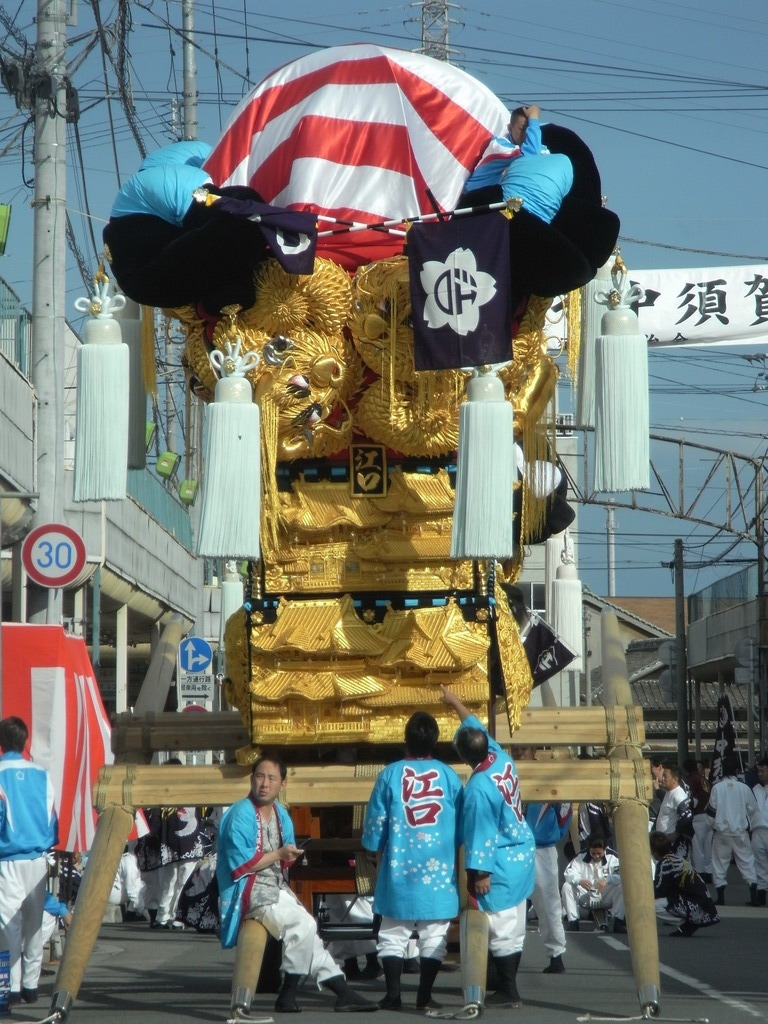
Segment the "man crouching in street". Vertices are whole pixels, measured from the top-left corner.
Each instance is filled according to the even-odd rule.
[[[230,806],[221,821],[218,840],[217,877],[220,891],[221,943],[224,948],[235,947],[241,922],[249,918],[259,921],[272,936],[283,942],[282,970],[283,980],[274,1008],[276,1012],[291,1013],[300,1012],[295,995],[304,976],[309,976],[336,995],[334,1011],[345,1012],[375,1011],[379,1006],[363,999],[349,987],[345,978],[319,938],[315,921],[290,889],[286,876],[287,869],[303,852],[297,845],[290,814],[277,800],[285,784],[286,765],[275,756],[262,756],[252,767],[250,795]]]

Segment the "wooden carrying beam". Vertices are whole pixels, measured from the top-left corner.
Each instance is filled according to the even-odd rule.
[[[228,805],[247,795],[249,768],[241,766],[113,765],[103,767],[93,791],[94,805],[99,812],[113,803],[128,807],[199,805]],[[516,763],[524,797],[529,802],[639,799],[648,803],[652,795],[650,763],[613,759],[523,761]],[[365,803],[369,798],[376,772],[360,778],[354,766],[338,765],[288,767],[286,801],[293,805],[328,806]],[[456,772],[465,780],[470,772],[466,765],[455,765]]]
[[[162,712],[139,716],[124,712],[115,716],[112,733],[112,747],[116,757],[134,754],[133,761],[148,761],[155,752],[174,750],[208,750],[235,749],[249,745],[251,737],[237,712],[214,712],[203,714],[181,714],[177,712]],[[576,745],[612,747],[621,743],[642,744],[646,741],[641,707],[631,705],[625,707],[529,708],[523,709],[520,729],[511,734],[506,714],[502,712],[496,715],[496,737],[501,744],[513,743],[525,746],[555,746]]]

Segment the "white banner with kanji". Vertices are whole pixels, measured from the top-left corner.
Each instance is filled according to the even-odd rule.
[[[658,270],[629,270],[629,281],[645,291],[645,299],[632,306],[637,311],[640,332],[646,335],[650,346],[766,344],[768,340],[768,264],[752,264],[740,266]],[[547,336],[556,344],[565,341],[565,319],[561,300],[556,299],[548,316]],[[593,291],[610,291],[611,281],[600,281],[587,286],[583,291],[584,302],[594,301]],[[597,325],[606,306],[599,305]]]
[[[641,332],[647,336],[650,345],[736,344],[764,339],[768,333],[768,265],[702,268],[679,270],[648,270],[629,273],[630,283],[639,285],[645,291],[645,299],[636,306]]]

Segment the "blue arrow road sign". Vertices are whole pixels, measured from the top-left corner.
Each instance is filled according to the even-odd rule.
[[[179,649],[179,664],[183,671],[194,673],[202,673],[210,666],[213,658],[213,651],[211,645],[201,637],[190,636],[181,641]]]

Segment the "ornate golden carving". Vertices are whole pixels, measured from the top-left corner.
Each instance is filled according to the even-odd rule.
[[[458,415],[468,376],[461,372],[415,373],[407,260],[399,257],[359,269],[352,282],[339,266],[319,258],[312,276],[290,277],[272,260],[258,270],[256,305],[238,314],[244,351],[255,350],[263,358],[251,378],[262,413],[262,538],[264,595],[280,595],[276,615],[267,601],[249,616],[240,610],[227,624],[227,699],[240,710],[255,743],[401,742],[404,719],[418,706],[431,710],[447,736],[454,725],[439,699],[440,682],[452,687],[478,715],[487,709],[488,608],[460,605],[446,594],[473,592],[477,586],[472,564],[449,559],[453,491],[449,474],[438,462],[449,460],[458,443]],[[556,385],[557,370],[547,353],[543,327],[550,300],[531,298],[514,343],[514,361],[501,372],[509,398],[514,400],[517,429],[528,459],[554,458],[553,428],[544,415]],[[514,622],[499,591],[496,630],[513,728],[531,692],[530,673]],[[211,345],[222,350],[229,330],[225,319],[216,324],[210,345],[197,313],[189,307],[174,312],[187,330],[186,363],[210,397],[217,380],[207,359]],[[351,442],[386,448],[386,489],[376,499],[367,496],[365,469],[348,460]],[[356,606],[350,595],[400,594],[434,595],[447,603],[399,610]],[[343,477],[309,479],[302,471],[278,484],[278,468],[301,459],[322,460],[334,455]],[[524,488],[522,536],[539,522],[545,507]],[[429,472],[406,471],[396,463],[403,457],[430,459]],[[521,557],[502,567],[507,580],[518,578]]]

